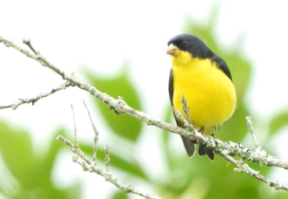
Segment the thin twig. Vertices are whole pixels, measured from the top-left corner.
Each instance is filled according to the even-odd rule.
[[[18,108],[21,105],[31,103],[33,106],[38,100],[53,94],[61,90],[63,90],[71,86],[70,82],[68,80],[67,82],[48,92],[40,94],[40,95],[30,98],[24,99],[20,99],[20,101],[19,102],[7,105],[0,106],[0,109],[5,109],[10,108],[14,110]]]
[[[94,137],[93,153],[93,160],[96,164],[97,156],[97,145],[99,137],[99,133],[94,124],[89,110],[84,100],[83,103],[87,111],[91,124],[92,125],[95,136]]]
[[[97,147],[98,139],[98,135],[96,136],[95,134],[93,141],[94,141],[93,146],[93,160],[96,164],[97,162]]]
[[[181,113],[180,111],[174,110],[176,111],[176,115],[177,119],[181,119],[180,120],[184,125],[187,129],[188,130],[194,132],[194,133],[197,132],[191,121],[190,114],[189,112],[190,108],[187,103],[187,100],[186,100],[184,95],[181,96],[181,101],[183,108],[183,110],[186,116],[187,120],[186,122],[185,119]]]
[[[184,117],[181,112],[173,108],[173,110],[174,114],[177,119],[178,120],[182,123],[184,123],[182,124],[186,127],[190,126],[189,125],[188,121],[184,118]]]
[[[173,110],[174,114],[178,121],[180,121],[188,131],[190,131],[194,133],[198,133],[197,131],[191,122],[189,124],[188,122],[184,117],[181,112],[173,108]]]
[[[266,181],[265,177],[259,174],[259,172],[252,169],[246,164],[241,160],[236,160],[232,157],[226,154],[221,152],[220,155],[222,156],[226,159],[233,164],[239,168],[237,168],[233,169],[237,172],[240,172],[245,173],[249,175],[253,176],[260,180],[264,182],[266,182]]]
[[[148,193],[142,192],[144,191],[139,190],[132,185],[124,185],[118,182],[117,178],[113,175],[111,173],[107,173],[107,170],[106,172],[100,168],[95,164],[89,160],[89,159],[81,150],[78,146],[73,145],[70,141],[63,137],[64,136],[58,135],[57,139],[62,141],[69,146],[74,153],[80,158],[84,161],[82,163],[78,158],[74,157],[73,156],[73,161],[77,163],[82,167],[84,171],[89,171],[97,174],[101,176],[107,181],[111,183],[123,191],[127,193],[133,193],[147,199],[162,199],[160,198],[152,195]]]
[[[30,39],[23,39],[23,41],[22,42],[28,46],[33,52],[36,56],[38,53],[34,48],[31,43]]]
[[[259,148],[260,146],[259,142],[258,142],[253,129],[252,122],[252,118],[249,116],[245,117],[245,118],[247,122],[247,127],[249,130],[249,131],[251,134],[255,147],[255,148]]]
[[[109,165],[110,161],[109,152],[109,148],[107,144],[105,147],[105,160],[104,160],[106,168],[106,173],[110,172],[109,171]]]
[[[77,147],[78,144],[77,143],[77,132],[76,123],[74,109],[73,105],[71,105],[72,114],[73,118],[74,132],[74,143]]]
[[[253,169],[247,164],[245,163],[241,160],[236,160],[232,157],[222,152],[221,151],[220,155],[230,162],[236,166],[238,167],[233,169],[235,170],[234,171],[248,174],[249,175],[267,184],[271,187],[275,188],[276,190],[280,190],[280,189],[288,191],[288,187],[279,183],[279,182],[272,181],[266,178],[257,171]]]
[[[181,101],[183,108],[183,110],[186,116],[187,120],[190,125],[193,124],[191,122],[190,115],[189,111],[190,109],[187,103],[187,100],[186,100],[184,95],[181,96]]]

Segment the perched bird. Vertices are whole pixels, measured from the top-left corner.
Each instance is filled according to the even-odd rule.
[[[198,131],[205,135],[214,135],[215,129],[232,116],[236,106],[236,92],[229,69],[224,60],[213,53],[199,37],[189,34],[181,34],[171,39],[168,43],[168,49],[166,53],[171,55],[172,63],[172,68],[170,72],[169,85],[169,90],[170,100],[174,109],[179,111],[187,121],[187,117],[183,109],[183,105],[181,102],[182,95],[186,99],[189,110],[189,115],[190,121]],[[197,142],[182,136],[181,135],[186,151],[191,158],[195,153],[195,145]],[[199,143],[198,151],[199,155],[203,155],[207,154],[212,161],[214,157],[213,149],[207,147],[203,144]],[[183,123],[175,117],[178,126],[184,127]]]

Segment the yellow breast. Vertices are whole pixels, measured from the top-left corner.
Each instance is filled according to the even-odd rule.
[[[182,108],[181,99],[182,95],[184,95],[190,109],[189,113],[191,122],[196,128],[200,128],[204,127],[205,134],[212,134],[215,126],[220,125],[232,115],[236,106],[236,94],[234,85],[227,75],[214,64],[216,63],[211,63],[211,59],[201,59],[195,58],[189,61],[179,62],[179,59],[174,59],[172,71],[173,75],[173,86],[174,90],[173,97],[173,104],[174,108],[182,113],[184,117],[186,117]]]

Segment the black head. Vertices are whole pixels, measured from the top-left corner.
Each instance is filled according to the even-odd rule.
[[[213,56],[213,53],[199,37],[189,34],[181,34],[174,37],[168,42],[168,47],[171,43],[172,44],[176,46],[181,50],[190,52],[195,59],[195,57],[202,58],[209,58]]]

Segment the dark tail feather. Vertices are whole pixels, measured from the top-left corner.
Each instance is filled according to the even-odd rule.
[[[206,154],[206,146],[202,144],[199,143],[198,152],[199,156],[207,155]]]
[[[207,156],[208,156],[210,160],[214,160],[214,154],[213,149],[209,148],[204,145],[200,143],[199,142],[198,153],[201,157],[202,156],[207,154]]]
[[[189,156],[189,157],[193,157],[195,153],[195,143],[187,138],[183,136],[181,136],[183,143],[185,147],[186,151]]]
[[[213,162],[214,158],[214,154],[213,149],[205,147],[206,149],[207,156],[211,159],[209,160],[212,160]]]

